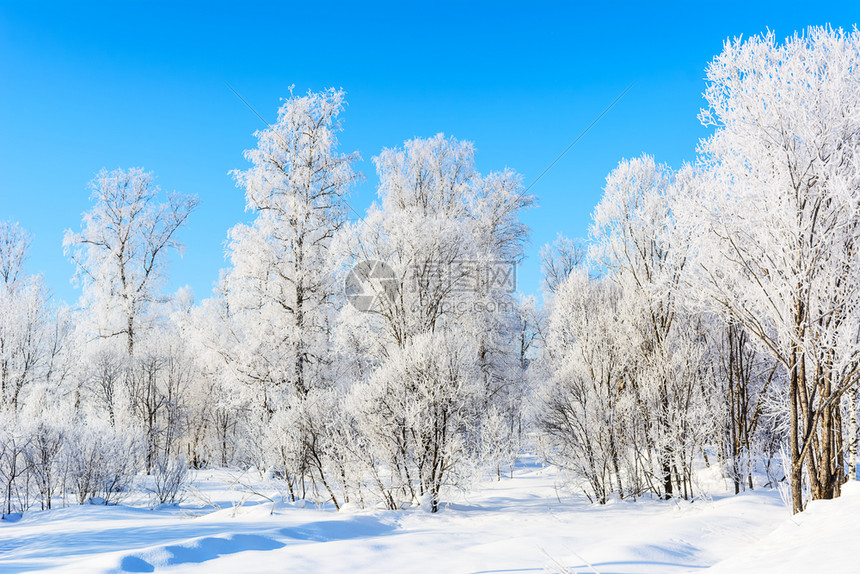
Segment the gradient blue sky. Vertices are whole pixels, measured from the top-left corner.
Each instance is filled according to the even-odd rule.
[[[236,188],[227,171],[247,166],[241,152],[255,143],[252,134],[262,123],[226,86],[227,81],[264,117],[271,119],[293,83],[298,93],[334,86],[346,89],[349,105],[343,116],[342,150],[361,152],[367,180],[352,193],[351,204],[361,214],[374,199],[376,182],[371,157],[410,138],[442,132],[475,142],[478,166],[482,173],[511,166],[530,184],[632,81],[635,87],[532,189],[539,203],[525,218],[532,230],[528,256],[518,274],[522,291],[537,293],[540,281],[538,251],[558,233],[584,237],[606,175],[620,159],[647,152],[674,166],[693,158],[698,140],[709,133],[698,123],[704,68],[729,36],[757,34],[770,27],[782,38],[813,23],[850,27],[860,19],[859,2],[606,3],[542,2],[289,3],[153,2],[56,3],[0,1],[0,219],[17,220],[35,236],[28,270],[42,273],[57,297],[72,303],[78,295],[69,282],[74,269],[62,254],[63,230],[80,228],[80,214],[90,207],[86,184],[100,168],[141,166],[154,171],[162,188],[199,195],[202,204],[181,233],[186,255],[171,262],[170,289],[189,284],[199,299],[208,296],[224,260],[223,244],[229,227],[246,219],[242,191]]]

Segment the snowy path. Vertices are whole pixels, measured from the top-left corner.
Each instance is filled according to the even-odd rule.
[[[557,473],[552,469],[533,468],[519,471],[515,478],[483,484],[481,489],[432,515],[415,510],[335,512],[281,505],[270,515],[271,503],[248,503],[236,513],[228,505],[232,492],[211,473],[204,490],[225,508],[214,512],[193,509],[193,505],[154,511],[136,508],[83,506],[28,514],[18,523],[0,523],[0,572],[55,570],[59,572],[394,572],[450,572],[454,573],[549,572],[650,573],[699,572],[729,557],[737,562],[724,572],[737,572],[747,554],[756,552],[761,544],[752,544],[778,528],[787,529],[787,511],[774,491],[764,491],[694,503],[656,502],[618,502],[601,507],[562,493],[560,503],[556,492]],[[772,559],[765,548],[757,555],[759,570]],[[860,507],[860,491],[851,491],[853,505]]]

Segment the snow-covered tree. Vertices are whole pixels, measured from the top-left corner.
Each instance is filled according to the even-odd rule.
[[[585,264],[587,255],[587,249],[581,242],[565,237],[559,233],[556,239],[551,245],[547,244],[542,247],[540,253],[544,283],[544,289],[549,293],[555,293],[557,289],[571,273]]]
[[[683,230],[676,226],[672,208],[672,198],[691,176],[686,171],[676,175],[668,167],[657,164],[649,155],[624,161],[608,176],[604,195],[595,209],[591,233],[593,242],[590,255],[594,265],[622,288],[628,305],[625,311],[635,325],[641,342],[632,348],[637,357],[637,376],[630,383],[636,385],[640,412],[649,425],[648,446],[659,459],[659,479],[663,493],[668,498],[675,493],[673,483],[685,488],[683,466],[685,453],[675,440],[687,436],[686,432],[691,426],[685,412],[688,394],[698,385],[695,364],[679,360],[677,346],[690,342],[685,331],[690,326],[682,315],[680,299],[684,271],[688,260],[687,239]],[[685,357],[693,360],[697,352]]]
[[[402,149],[387,149],[374,159],[380,181],[378,192],[381,201],[370,208],[364,220],[350,225],[341,236],[340,252],[346,267],[368,261],[380,261],[392,276],[382,281],[364,283],[368,290],[377,289],[374,308],[357,310],[351,306],[345,310],[349,314],[359,313],[357,323],[378,325],[376,336],[385,342],[379,350],[383,353],[391,346],[405,347],[414,335],[433,331],[452,310],[471,296],[476,270],[473,264],[478,258],[469,211],[469,201],[473,195],[470,186],[476,177],[472,144],[440,135],[433,138],[409,140]]]
[[[50,371],[57,357],[64,333],[51,330],[52,315],[47,290],[40,276],[29,276],[24,273],[24,266],[29,250],[30,236],[17,224],[0,221],[0,409],[8,410],[7,415],[16,417],[28,393],[35,392],[38,396],[44,389],[46,379],[54,377]]]
[[[24,263],[27,257],[31,240],[30,236],[23,230],[19,224],[8,221],[0,221],[0,280],[4,285],[9,286],[17,282],[22,272]]]
[[[728,42],[707,69],[706,109],[700,114],[704,124],[717,126],[714,134],[700,145],[704,176],[677,209],[699,254],[690,279],[697,291],[707,295],[712,306],[755,338],[785,370],[789,380],[787,406],[790,412],[790,471],[793,511],[800,512],[804,505],[802,490],[804,466],[813,499],[838,496],[843,470],[839,404],[841,395],[856,385],[860,372],[857,310],[860,306],[860,241],[860,75],[860,32],[813,27],[780,43],[773,33]]]
[[[754,486],[753,476],[758,456],[772,458],[778,455],[778,450],[770,447],[781,445],[781,441],[771,444],[767,435],[762,436],[761,429],[766,427],[768,415],[768,398],[784,384],[784,372],[765,350],[759,347],[742,326],[736,323],[727,323],[716,317],[711,317],[712,325],[708,332],[709,359],[714,382],[708,398],[715,423],[721,427],[719,456],[724,460],[725,474],[733,481],[735,493]]]
[[[393,351],[388,361],[366,382],[357,386],[354,391],[363,432],[370,437],[377,460],[384,464],[389,474],[384,498],[391,506],[403,501],[419,502],[433,512],[438,509],[439,495],[444,487],[458,484],[463,469],[462,463],[468,460],[470,432],[479,424],[481,392],[475,350],[453,335],[442,333],[425,333],[413,337],[408,345]]]
[[[343,90],[328,90],[288,99],[279,110],[277,121],[267,129],[257,132],[258,146],[245,154],[252,165],[248,170],[233,172],[237,182],[245,191],[246,209],[256,215],[251,225],[238,225],[231,230],[228,248],[232,267],[225,278],[225,290],[232,321],[241,332],[243,343],[254,350],[243,368],[249,378],[278,391],[304,395],[312,388],[327,384],[323,379],[327,361],[330,303],[335,288],[329,254],[330,241],[346,220],[345,196],[357,177],[352,165],[359,159],[357,154],[340,154],[337,149],[337,133],[340,129],[339,116],[345,106]]]
[[[631,339],[630,326],[623,320],[622,289],[605,279],[590,280],[585,270],[579,270],[556,286],[553,313],[547,321],[547,341],[542,368],[549,375],[540,389],[537,422],[547,442],[546,456],[551,461],[586,481],[588,497],[604,504],[612,491],[618,496],[638,493],[638,486],[622,485],[622,476],[634,482],[639,472],[636,464],[626,465],[625,451],[631,451],[637,446],[635,434],[629,426],[634,405],[631,394],[625,392],[635,360],[627,350]]]
[[[339,153],[337,136],[345,103],[343,90],[330,89],[288,98],[279,109],[276,122],[256,134],[257,146],[244,154],[252,166],[231,172],[245,193],[246,209],[255,216],[250,224],[238,224],[230,230],[227,248],[231,266],[223,275],[214,299],[204,303],[208,310],[193,319],[197,342],[222,369],[202,368],[205,385],[216,392],[220,402],[203,406],[220,460],[224,465],[235,448],[247,465],[277,469],[295,495],[297,485],[329,480],[324,415],[313,410],[322,407],[319,398],[333,385],[331,337],[334,297],[339,291],[329,245],[347,219],[346,195],[359,176],[352,167],[360,159],[357,153]],[[227,445],[237,439],[245,448]]]
[[[415,347],[421,340],[421,357],[431,352],[423,346],[430,339],[437,341],[461,340],[464,346],[456,352],[465,361],[461,377],[478,377],[460,386],[458,402],[484,405],[484,414],[494,413],[505,418],[504,424],[483,424],[480,416],[458,436],[466,455],[452,459],[451,471],[462,471],[464,460],[476,463],[503,425],[507,436],[520,436],[525,363],[520,355],[524,345],[519,303],[514,296],[516,264],[520,261],[527,230],[519,217],[534,199],[523,192],[520,176],[509,170],[483,176],[475,170],[473,144],[440,135],[407,141],[401,149],[387,149],[374,159],[380,179],[379,202],[371,207],[365,219],[348,227],[339,235],[339,250],[344,268],[351,268],[352,280],[359,279],[371,305],[361,306],[362,299],[348,291],[347,298],[354,303],[343,307],[335,330],[348,377],[365,384],[399,368],[391,362],[418,352]],[[415,458],[401,440],[409,432],[406,412],[361,408],[356,415],[357,422],[397,480],[376,482],[397,485],[398,495],[380,486],[382,499],[396,507],[400,496],[417,502],[425,491],[437,496],[441,483],[433,490],[434,479],[422,483],[423,455]],[[398,409],[411,408],[411,401],[422,401],[414,381],[392,378],[387,382]],[[423,376],[441,376],[436,368]],[[401,447],[392,446],[399,435]]]
[[[76,266],[76,280],[83,289],[83,304],[97,320],[92,333],[99,339],[121,338],[127,355],[132,356],[150,304],[159,296],[159,281],[163,280],[169,249],[182,249],[175,236],[197,204],[196,197],[169,192],[164,201],[151,173],[138,168],[126,170],[100,171],[90,183],[91,198],[95,205],[83,215],[82,230],[77,234],[68,229],[62,241],[66,252]]]

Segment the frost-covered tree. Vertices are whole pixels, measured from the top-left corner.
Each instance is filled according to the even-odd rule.
[[[384,281],[366,283],[368,289],[377,289],[374,307],[366,310],[346,309],[347,313],[358,313],[357,324],[364,326],[373,322],[377,336],[384,343],[377,350],[384,354],[389,346],[406,346],[414,335],[433,331],[456,306],[472,296],[476,270],[472,267],[478,256],[469,209],[469,200],[474,196],[471,186],[476,177],[473,144],[440,135],[433,138],[409,140],[402,149],[387,149],[374,159],[380,182],[378,193],[381,203],[372,205],[364,220],[351,225],[341,237],[340,252],[347,266],[366,261],[381,261],[393,275]]]
[[[708,334],[709,357],[714,383],[709,399],[715,421],[721,428],[719,456],[724,460],[725,474],[733,481],[735,493],[754,486],[753,476],[758,457],[763,456],[769,459],[777,456],[781,441],[772,442],[767,433],[761,430],[767,427],[768,409],[767,399],[775,392],[781,392],[784,382],[784,372],[776,361],[752,339],[742,326],[736,323],[727,323],[716,317],[711,317],[711,324]]]
[[[389,476],[384,486],[384,500],[394,507],[401,501],[419,502],[433,512],[437,511],[442,487],[456,485],[469,455],[469,432],[479,424],[481,389],[474,349],[455,336],[443,333],[427,333],[414,336],[409,344],[393,351],[392,356],[368,381],[354,388],[354,398],[364,433],[370,437],[377,460],[384,464]]]
[[[19,224],[8,221],[0,221],[0,282],[8,286],[16,283],[20,276],[28,253],[31,240],[29,235],[23,230]]]
[[[497,398],[499,403],[506,403],[518,395],[511,387],[522,385],[522,371],[517,352],[522,342],[520,307],[514,293],[516,285],[516,267],[523,258],[523,249],[529,229],[520,219],[523,212],[532,205],[534,198],[524,193],[520,176],[511,169],[477,178],[472,187],[475,198],[470,199],[470,214],[477,258],[473,263],[475,279],[470,287],[475,301],[470,312],[465,313],[460,322],[470,333],[470,338],[475,341],[484,386],[488,403]]]
[[[685,358],[678,354],[678,346],[691,343],[688,318],[684,317],[679,299],[688,255],[685,231],[676,227],[671,200],[692,176],[686,171],[676,175],[667,167],[656,163],[650,156],[625,160],[607,177],[604,195],[595,209],[591,253],[594,265],[622,288],[628,305],[625,311],[635,324],[640,342],[631,349],[637,359],[637,376],[630,382],[636,386],[640,414],[648,424],[648,447],[659,460],[659,482],[667,499],[675,493],[673,483],[688,488],[684,478],[690,474],[683,470],[691,451],[678,443],[692,427],[686,416],[687,397],[698,385],[697,367],[693,362],[700,352],[687,348]]]
[[[0,405],[10,408],[14,412],[18,411],[28,390],[32,390],[37,382],[43,382],[44,370],[48,363],[50,348],[50,313],[47,300],[47,294],[40,277],[33,277],[18,281],[13,285],[0,284]]]
[[[339,116],[345,106],[343,90],[329,90],[288,99],[279,109],[277,121],[268,128],[257,132],[258,146],[245,154],[252,165],[248,170],[233,172],[238,185],[245,190],[246,209],[256,215],[252,224],[235,226],[230,232],[228,248],[232,266],[225,279],[225,291],[232,322],[242,338],[241,344],[254,349],[246,360],[239,359],[247,377],[269,387],[271,391],[304,395],[312,388],[323,385],[327,360],[330,305],[335,288],[329,254],[330,241],[346,220],[345,196],[357,177],[352,165],[360,158],[357,154],[340,154],[337,149],[337,133],[340,129]],[[272,411],[278,406],[274,404],[266,407]]]
[[[780,43],[773,33],[728,42],[707,69],[706,109],[700,114],[704,124],[717,126],[713,135],[701,144],[701,160],[706,174],[678,209],[699,253],[691,280],[697,291],[707,295],[713,307],[752,336],[781,364],[788,376],[787,405],[789,412],[790,475],[794,513],[803,510],[803,468],[814,499],[836,497],[844,474],[839,407],[841,395],[856,385],[860,372],[857,310],[860,306],[860,241],[860,75],[860,32],[811,28]]]
[[[252,166],[231,172],[245,193],[246,209],[255,216],[250,224],[239,224],[230,230],[227,248],[231,266],[223,275],[215,298],[205,303],[209,311],[193,319],[200,344],[227,371],[218,373],[204,366],[205,385],[216,391],[220,401],[203,409],[209,419],[207,426],[223,465],[235,451],[246,465],[276,469],[289,485],[293,496],[304,495],[304,481],[329,482],[325,416],[313,410],[322,407],[319,398],[333,385],[331,337],[335,295],[340,292],[330,251],[331,241],[347,220],[346,195],[359,176],[352,166],[360,159],[357,153],[339,153],[337,137],[345,103],[343,90],[331,89],[288,98],[280,108],[275,123],[256,133],[257,146],[244,154]],[[227,445],[238,438],[239,445]],[[331,499],[338,503],[332,490]]]
[[[51,328],[52,314],[48,294],[41,277],[25,275],[23,268],[28,254],[30,237],[18,224],[0,221],[0,409],[7,410],[7,416],[16,416],[23,406],[24,400],[31,393],[34,402],[39,395],[44,394],[47,381],[55,379],[54,375],[60,376],[60,372],[52,373],[52,367],[60,368],[58,357],[65,333]]]
[[[341,260],[355,272],[369,264],[365,288],[374,304],[365,309],[358,305],[344,305],[336,329],[339,346],[347,367],[344,372],[358,381],[376,380],[384,372],[395,372],[394,357],[411,356],[417,341],[461,339],[466,347],[457,351],[464,363],[462,376],[478,378],[456,388],[461,403],[483,404],[485,413],[504,417],[504,424],[484,424],[480,416],[458,437],[467,454],[456,459],[452,471],[468,459],[477,462],[504,426],[507,437],[520,436],[525,362],[519,354],[525,344],[519,304],[514,295],[515,267],[520,260],[527,230],[519,218],[534,200],[523,191],[519,175],[507,170],[483,176],[475,170],[473,144],[438,135],[432,138],[407,141],[401,149],[385,149],[375,160],[380,181],[378,204],[374,204],[363,221],[350,226],[339,236]],[[438,495],[431,487],[435,480],[421,482],[423,457],[414,458],[401,438],[401,447],[393,448],[395,437],[408,435],[406,414],[398,410],[361,411],[355,417],[381,457],[392,477],[376,482],[397,485],[398,495],[380,486],[383,500],[395,507],[401,495],[416,502],[425,491]],[[392,379],[388,383],[400,410],[421,399],[413,381]],[[385,272],[376,281],[372,276],[379,268]],[[442,376],[432,368],[426,376]]]
[[[542,247],[540,253],[545,290],[550,293],[555,293],[557,289],[571,273],[585,264],[587,255],[587,248],[580,242],[558,234],[557,238],[551,245],[547,244]]]
[[[469,333],[480,356],[487,390],[491,392],[504,386],[516,320],[515,267],[521,258],[527,229],[518,218],[534,199],[523,192],[520,178],[510,170],[482,176],[475,171],[473,144],[438,135],[432,138],[409,140],[402,149],[386,149],[375,160],[380,180],[380,203],[371,207],[366,218],[342,233],[341,253],[347,264],[380,260],[392,275],[378,284],[368,282],[367,289],[377,288],[376,306],[364,312],[346,307],[343,323],[375,333],[372,338],[380,342],[375,348],[364,347],[381,360],[392,346],[405,347],[413,336],[443,328],[461,328]]]
[[[3,514],[27,510],[37,496],[42,509],[49,509],[56,494],[62,494],[60,453],[63,442],[63,431],[57,417],[74,399],[74,376],[76,365],[71,329],[71,316],[69,310],[52,304],[47,290],[40,276],[28,275],[24,269],[30,242],[29,235],[17,224],[0,221],[0,414],[4,422],[0,437],[0,490]]]
[[[196,359],[196,376],[192,381],[189,393],[190,429],[186,457],[193,466],[212,465],[226,467],[235,462],[239,462],[235,456],[239,447],[239,434],[242,422],[247,416],[254,395],[241,391],[246,390],[245,379],[229,350],[235,348],[235,334],[230,323],[225,297],[218,295],[203,301],[179,316],[180,331],[188,342],[188,350]]]
[[[624,321],[621,288],[605,279],[590,280],[585,270],[579,270],[556,286],[553,310],[546,327],[547,343],[541,369],[549,375],[540,389],[537,423],[547,441],[546,458],[587,482],[586,494],[593,500],[604,504],[612,492],[622,497],[626,494],[638,494],[637,478],[639,473],[636,463],[626,464],[631,458],[625,455],[637,448],[636,434],[630,424],[635,408],[632,394],[623,392],[629,384],[634,359],[628,351],[628,345],[631,340],[630,325]],[[621,480],[628,480],[634,484],[623,485]]]
[[[164,275],[169,249],[182,249],[175,236],[197,205],[196,197],[173,193],[167,194],[164,201],[151,173],[138,168],[126,170],[100,171],[89,185],[94,208],[84,214],[81,231],[77,233],[67,230],[63,242],[65,251],[76,266],[76,280],[83,289],[83,304],[97,320],[92,333],[99,339],[121,338],[127,355],[132,356],[149,307],[159,294],[159,282]]]
[[[55,421],[37,420],[30,433],[31,439],[26,449],[25,454],[28,469],[32,475],[39,493],[42,510],[51,509],[53,496],[61,489],[62,479],[62,467],[61,455],[65,440],[65,429]]]
[[[156,463],[167,464],[168,460],[178,455],[179,440],[183,437],[187,423],[187,410],[188,394],[196,374],[196,366],[176,333],[165,330],[161,331],[158,345],[142,349],[124,378],[131,416],[145,437],[145,469],[149,472]]]

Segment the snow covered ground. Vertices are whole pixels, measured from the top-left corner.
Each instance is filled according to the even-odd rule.
[[[712,496],[694,503],[645,501],[591,505],[582,497],[560,491],[558,471],[534,464],[516,471],[514,478],[483,483],[472,494],[458,497],[433,515],[414,508],[399,511],[346,509],[340,512],[295,504],[274,504],[254,496],[237,505],[243,496],[229,485],[231,475],[225,471],[202,472],[196,481],[200,492],[179,506],[151,510],[141,506],[78,506],[25,514],[18,522],[0,522],[0,572],[54,571],[59,572],[439,572],[588,572],[592,573],[699,572],[714,565],[713,572],[792,572],[849,571],[855,566],[852,540],[859,534],[852,518],[860,515],[860,488],[852,483],[841,500],[813,503],[805,514],[791,519],[777,492],[761,490],[736,496]]]

